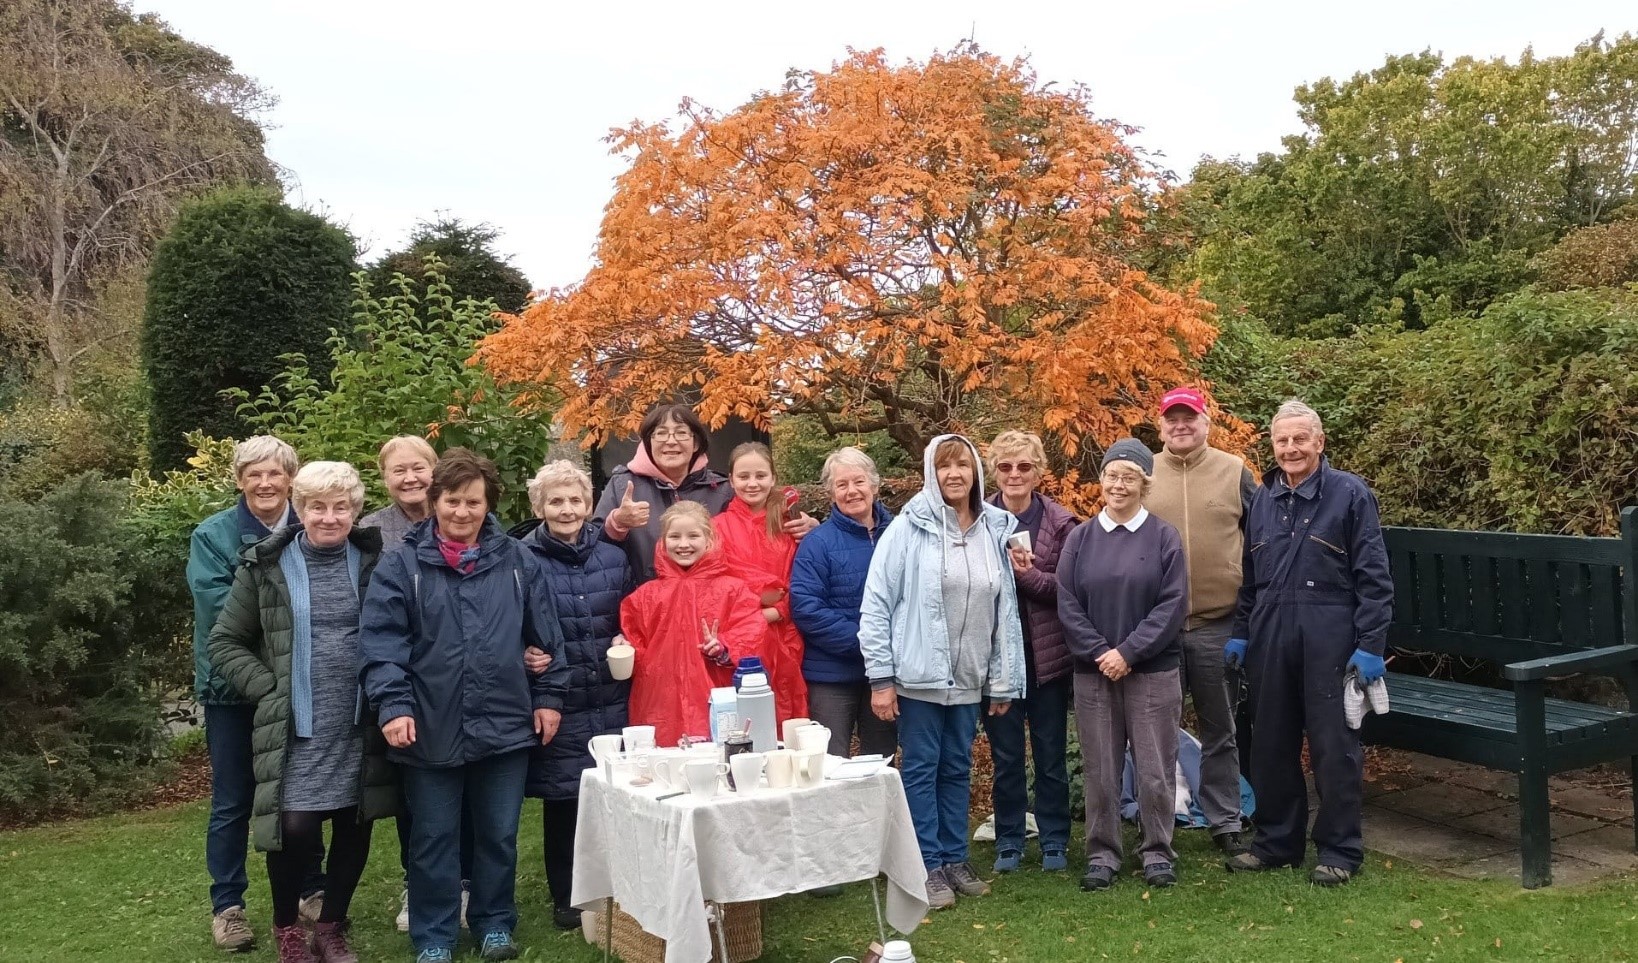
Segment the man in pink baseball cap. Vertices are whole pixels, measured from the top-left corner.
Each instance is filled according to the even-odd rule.
[[[1197,710],[1202,748],[1200,806],[1216,845],[1231,858],[1247,849],[1242,836],[1239,757],[1236,739],[1237,684],[1230,684],[1225,668],[1225,652],[1241,580],[1244,523],[1255,488],[1254,476],[1239,458],[1209,446],[1210,421],[1206,396],[1195,386],[1179,386],[1164,394],[1158,408],[1158,428],[1164,447],[1154,460],[1154,481],[1145,506],[1181,533],[1188,572],[1188,615],[1182,639],[1184,685]]]

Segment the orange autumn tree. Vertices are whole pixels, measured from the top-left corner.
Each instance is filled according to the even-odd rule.
[[[686,100],[674,124],[636,124],[611,134],[613,149],[632,158],[605,211],[593,267],[579,284],[553,292],[483,342],[481,357],[498,376],[553,384],[565,398],[559,417],[595,438],[633,430],[649,405],[682,392],[696,395],[701,417],[716,427],[733,415],[765,427],[779,413],[812,415],[832,436],[884,430],[915,457],[941,431],[1041,428],[1071,466],[1148,419],[1161,392],[1194,377],[1193,364],[1215,338],[1209,306],[1192,292],[1166,291],[1136,264],[1157,243],[1151,224],[1159,180],[1122,139],[1123,129],[1093,117],[1085,88],[1050,89],[1026,67],[965,46],[925,62],[891,65],[881,51],[855,52],[828,72],[792,73],[784,86],[724,115]]]

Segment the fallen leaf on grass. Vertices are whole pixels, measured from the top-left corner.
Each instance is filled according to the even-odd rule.
[[[1420,919],[1411,919],[1409,923],[1410,928],[1414,930],[1420,930],[1424,924]]]
[[[986,925],[981,923],[975,923],[971,926],[977,930],[982,930],[986,929]]]
[[[1502,941],[1500,938],[1495,938],[1493,946],[1499,950],[1502,946]]]
[[[1146,901],[1150,899],[1150,891],[1146,890],[1142,894],[1141,899]]]

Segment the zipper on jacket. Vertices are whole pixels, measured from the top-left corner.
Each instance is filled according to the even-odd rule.
[[[1341,548],[1333,544],[1310,533],[1307,537],[1334,552],[1341,555],[1346,555],[1346,552]]]

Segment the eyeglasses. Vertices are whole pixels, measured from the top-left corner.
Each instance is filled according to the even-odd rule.
[[[672,441],[685,442],[691,440],[692,434],[689,429],[683,428],[679,429],[658,429],[650,436],[653,440],[661,442]]]
[[[1004,475],[1016,473],[1023,474],[1028,474],[1033,473],[1036,467],[1032,462],[1022,462],[1018,463],[1004,462],[996,464],[995,468],[998,475]]]
[[[1101,477],[1103,484],[1122,484],[1130,486],[1136,486],[1142,484],[1142,476],[1125,472],[1106,472]]]

